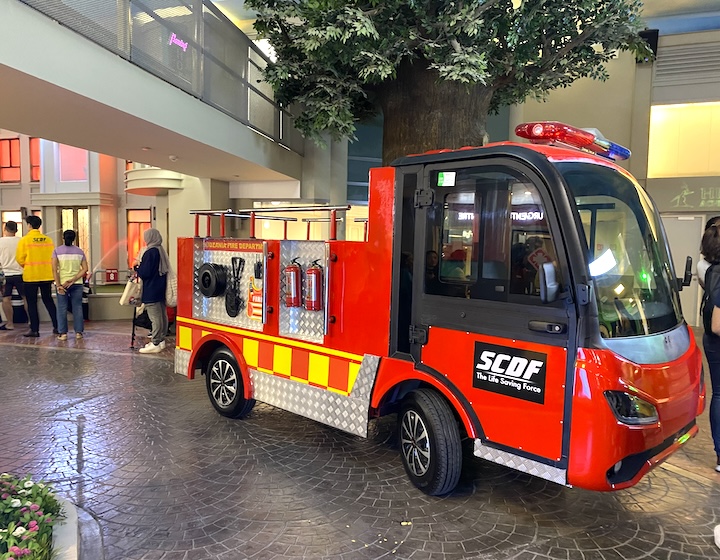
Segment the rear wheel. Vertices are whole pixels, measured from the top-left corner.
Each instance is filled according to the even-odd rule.
[[[231,418],[239,418],[249,414],[255,403],[255,399],[245,399],[242,374],[236,359],[227,348],[222,348],[215,351],[210,358],[205,372],[207,393],[213,406],[221,415]]]
[[[419,389],[409,394],[403,401],[398,424],[398,436],[403,464],[408,476],[415,486],[429,495],[441,495],[452,491],[458,483],[462,466],[462,453],[460,435],[457,422],[447,402],[435,390]]]

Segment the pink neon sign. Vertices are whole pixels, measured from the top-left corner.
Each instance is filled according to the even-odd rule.
[[[170,45],[175,44],[182,48],[183,51],[186,52],[188,46],[188,42],[183,41],[179,39],[175,33],[172,33],[169,40],[168,44]]]

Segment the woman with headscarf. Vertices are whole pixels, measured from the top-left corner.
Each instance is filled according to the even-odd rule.
[[[150,342],[138,351],[141,353],[159,353],[165,348],[165,338],[168,328],[168,320],[165,300],[168,272],[170,268],[169,260],[166,252],[162,246],[162,237],[158,229],[152,228],[144,231],[144,239],[146,246],[141,255],[139,264],[137,268],[137,273],[143,283],[142,295],[141,300],[145,307],[152,325]]]

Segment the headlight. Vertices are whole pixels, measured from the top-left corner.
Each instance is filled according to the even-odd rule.
[[[604,394],[616,418],[621,422],[632,425],[643,425],[656,423],[659,419],[655,406],[637,396],[618,391],[606,391]]]

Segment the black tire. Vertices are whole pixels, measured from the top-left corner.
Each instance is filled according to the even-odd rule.
[[[212,405],[221,415],[231,418],[240,418],[247,415],[252,409],[255,403],[255,399],[245,399],[243,395],[244,388],[241,370],[232,353],[226,348],[220,348],[213,353],[209,361],[205,372],[207,393]]]
[[[433,496],[446,494],[454,489],[460,477],[462,466],[462,454],[461,441],[458,424],[448,404],[435,390],[420,389],[410,393],[403,401],[398,421],[398,438],[402,461],[408,476],[415,486],[427,494]]]
[[[198,283],[200,292],[207,297],[215,297],[225,292],[226,286],[226,270],[220,265],[209,263],[205,263],[198,268]]]

